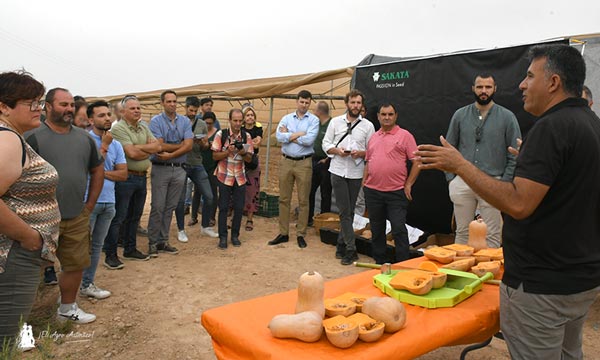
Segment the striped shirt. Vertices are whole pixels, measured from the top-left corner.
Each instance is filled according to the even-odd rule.
[[[54,262],[61,217],[55,193],[58,183],[58,174],[54,167],[35,152],[26,142],[25,144],[26,151],[30,161],[23,169],[20,178],[8,188],[6,192],[0,197],[4,203],[24,221],[42,235],[43,243],[41,258]],[[9,253],[14,241],[5,235],[0,233],[0,273],[4,272]],[[0,122],[0,126],[10,128],[9,126]]]

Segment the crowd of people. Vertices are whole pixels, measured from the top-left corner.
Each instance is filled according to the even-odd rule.
[[[586,65],[577,50],[563,45],[545,45],[532,48],[531,64],[521,85],[526,111],[539,118],[523,142],[515,114],[493,101],[497,86],[493,74],[475,74],[471,89],[476,101],[455,111],[445,137],[440,137],[441,146],[416,143],[414,136],[398,125],[398,105],[386,100],[377,104],[378,131],[365,115],[365,96],[354,88],[345,95],[345,113],[332,119],[327,102],[319,101],[314,114],[310,112],[312,93],[303,89],[296,96],[296,110],[281,119],[274,134],[282,149],[279,170],[279,234],[268,245],[289,242],[292,193],[296,185],[298,209],[295,238],[300,249],[308,246],[305,236],[315,214],[316,192],[320,189],[320,212],[330,212],[333,193],[341,221],[335,256],[344,266],[358,260],[353,222],[356,207],[366,205],[372,232],[372,254],[376,264],[409,259],[409,241],[405,224],[408,205],[413,198],[412,189],[421,171],[435,169],[445,171],[456,222],[456,243],[467,243],[469,223],[477,213],[488,223],[488,247],[504,246],[505,270],[500,293],[501,327],[513,358],[582,358],[581,337],[584,318],[600,291],[600,189],[600,120],[590,109],[593,102],[591,91],[583,85]],[[200,235],[215,239],[218,249],[241,246],[240,230],[246,212],[245,231],[254,230],[253,214],[258,211],[261,169],[258,155],[264,131],[251,104],[229,110],[227,128],[221,129],[209,98],[186,97],[185,115],[177,114],[177,92],[166,89],[159,98],[164,111],[143,122],[140,101],[135,95],[127,95],[114,106],[102,100],[89,103],[63,88],[46,89],[27,72],[0,73],[0,162],[4,168],[0,183],[0,340],[10,339],[17,333],[19,321],[29,313],[35,296],[41,266],[59,260],[60,274],[57,281],[54,265],[45,267],[45,283],[58,283],[61,292],[57,319],[85,324],[97,318],[77,306],[76,294],[104,300],[112,293],[95,285],[95,272],[104,251],[104,266],[114,271],[125,266],[116,252],[121,240],[124,259],[146,261],[161,254],[177,255],[179,251],[170,241],[170,226],[175,213],[178,242],[189,242],[185,227],[196,225],[201,212]],[[139,223],[146,202],[148,173],[151,186],[151,205],[147,232]],[[386,220],[390,220],[396,258],[386,258]],[[139,250],[137,235],[148,235],[148,252]]]

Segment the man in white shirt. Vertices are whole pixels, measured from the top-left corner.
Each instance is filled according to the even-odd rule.
[[[364,100],[364,95],[360,91],[353,89],[345,97],[345,103],[347,107],[347,113],[332,119],[323,139],[322,147],[331,159],[329,170],[331,174],[331,181],[340,217],[341,235],[338,239],[336,250],[336,258],[341,259],[341,265],[349,265],[358,259],[355,242],[355,237],[352,224],[354,211],[358,194],[361,186],[364,169],[364,160],[367,144],[374,131],[374,127],[371,122],[363,118],[360,113]]]

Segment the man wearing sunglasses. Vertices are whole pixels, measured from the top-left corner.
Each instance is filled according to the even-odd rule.
[[[509,110],[497,104],[493,100],[496,89],[495,80],[492,75],[483,73],[476,76],[472,86],[475,102],[457,110],[452,117],[446,137],[447,141],[459,150],[461,154],[478,168],[489,175],[505,181],[512,181],[516,162],[515,156],[508,152],[508,147],[517,148],[516,140],[521,137],[521,132],[515,115]],[[500,212],[479,196],[457,175],[450,173],[446,173],[446,178],[449,183],[449,192],[450,198],[454,205],[454,214],[456,225],[455,244],[466,244],[468,240],[468,225],[474,218],[477,208],[486,224],[488,229],[486,240],[488,247],[501,247],[501,238],[502,218]]]

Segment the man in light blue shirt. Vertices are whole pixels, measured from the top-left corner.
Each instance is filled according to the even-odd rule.
[[[284,116],[279,123],[276,132],[277,141],[281,144],[283,156],[280,166],[279,184],[280,188],[279,207],[279,235],[273,240],[268,242],[269,245],[275,245],[289,241],[289,222],[291,198],[295,181],[297,187],[299,207],[299,214],[296,228],[298,245],[301,249],[307,246],[305,240],[309,209],[309,198],[312,174],[312,156],[314,152],[313,145],[318,134],[320,121],[316,116],[308,112],[313,94],[306,90],[301,90],[297,96],[297,110],[293,113]]]
[[[153,117],[150,122],[150,129],[152,133],[161,144],[162,150],[151,157],[152,166],[151,179],[151,190],[152,196],[148,230],[149,246],[149,255],[156,258],[159,252],[171,254],[177,254],[178,250],[168,244],[170,226],[172,217],[182,193],[185,189],[186,173],[183,167],[187,157],[187,153],[192,150],[193,138],[192,126],[188,118],[176,113],[177,99],[176,93],[171,90],[166,90],[161,95],[161,101],[164,111],[160,114]]]
[[[93,127],[89,132],[104,158],[104,178],[103,187],[95,206],[90,216],[91,246],[91,262],[89,267],[84,270],[80,290],[80,295],[101,299],[109,297],[111,293],[98,287],[94,284],[95,274],[104,242],[113,218],[116,212],[115,205],[115,181],[127,181],[127,166],[123,147],[118,141],[113,140],[109,132],[111,125],[111,114],[108,103],[104,101],[96,101],[88,106],[87,115]]]

